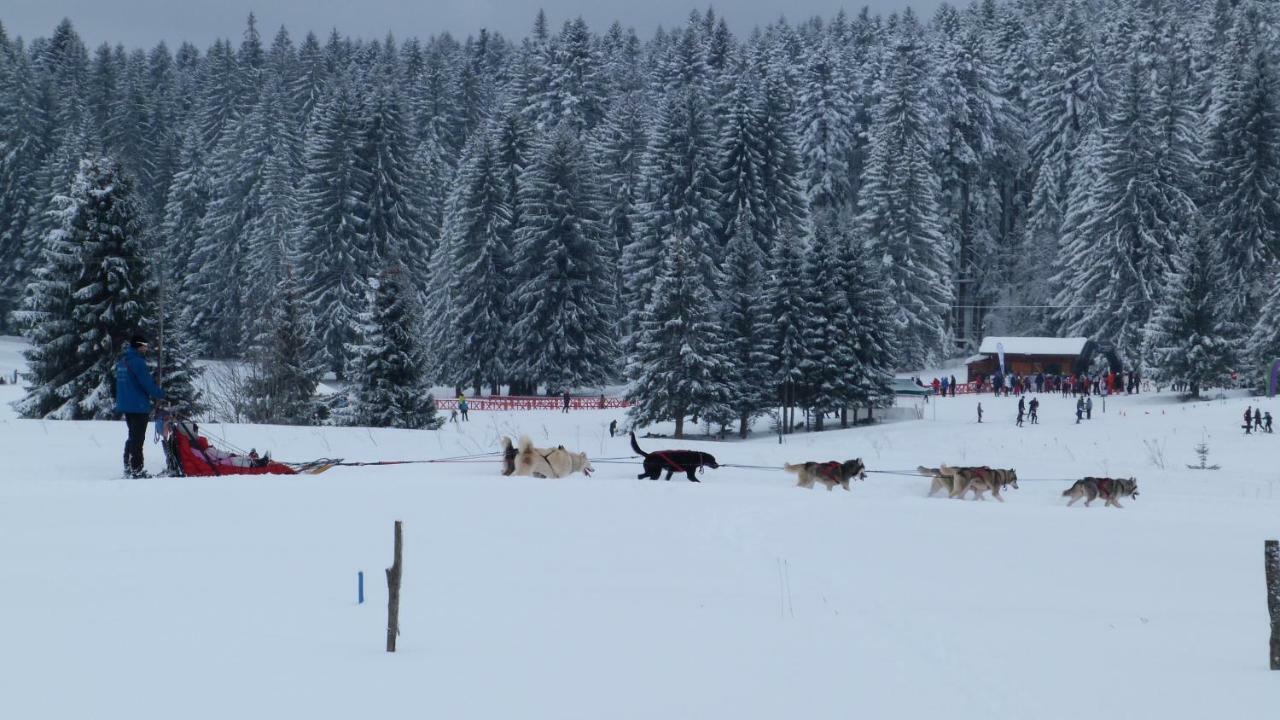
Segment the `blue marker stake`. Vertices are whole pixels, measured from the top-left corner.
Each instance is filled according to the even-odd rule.
[[[364,575],[363,571],[358,571],[358,604],[363,604],[364,600]]]

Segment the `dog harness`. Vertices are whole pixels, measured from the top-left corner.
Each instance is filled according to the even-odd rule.
[[[539,452],[535,449],[536,453],[543,457],[544,461],[546,461],[548,467],[553,474],[553,478],[557,478],[559,477],[555,470],[554,466],[549,459],[550,452],[555,452],[554,449],[546,454]]]
[[[1099,495],[1105,499],[1111,499],[1112,495],[1112,488],[1113,480],[1110,478],[1104,478],[1098,480]]]
[[[815,468],[821,476],[832,482],[837,482],[841,480],[840,474],[842,467],[841,463],[834,461],[829,462],[817,465]]]

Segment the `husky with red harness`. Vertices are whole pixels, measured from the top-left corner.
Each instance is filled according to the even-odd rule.
[[[847,492],[850,488],[851,479],[866,480],[865,467],[862,460],[859,458],[842,462],[832,461],[821,463],[811,461],[796,465],[784,464],[784,470],[798,474],[797,487],[813,489],[816,482],[825,485],[830,492],[836,486],[840,484]]]
[[[1124,507],[1117,501],[1123,497],[1137,498],[1138,494],[1136,479],[1132,477],[1128,478],[1103,478],[1087,477],[1077,481],[1068,489],[1061,494],[1069,498],[1068,507],[1083,497],[1087,499],[1084,504],[1087,508],[1093,500],[1102,497],[1105,501],[1104,506]]]
[[[643,457],[644,472],[638,475],[638,479],[658,480],[662,472],[666,471],[666,480],[670,480],[675,472],[685,473],[690,482],[700,482],[695,474],[704,467],[719,468],[719,464],[711,454],[694,450],[681,449],[646,452],[639,447],[634,434],[630,433],[630,442],[634,451]]]

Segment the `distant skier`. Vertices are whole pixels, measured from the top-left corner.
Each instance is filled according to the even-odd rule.
[[[1023,426],[1023,421],[1025,412],[1026,404],[1025,396],[1020,396],[1018,404],[1016,426],[1020,427]]]
[[[1258,432],[1262,432],[1262,416],[1261,412],[1260,407],[1254,409],[1253,419],[1254,427]]]
[[[1252,408],[1247,406],[1244,415],[1244,423],[1243,427],[1245,430],[1247,435],[1251,434],[1252,426]]]
[[[163,400],[166,394],[155,382],[143,356],[149,349],[149,345],[144,336],[134,335],[124,347],[122,355],[116,365],[116,400],[115,411],[124,415],[128,430],[128,438],[124,448],[124,469],[127,476],[136,478],[149,477],[144,468],[143,446],[153,400]]]
[[[614,437],[616,433],[617,423],[616,419],[612,419],[609,425],[609,431],[610,437]]]
[[[1079,424],[1083,418],[1085,405],[1084,398],[1078,398],[1076,405],[1076,424]]]
[[[983,411],[982,407],[981,402],[977,402],[977,406],[978,424],[982,423]]]
[[[462,421],[469,421],[468,412],[469,407],[466,399],[463,394],[459,394],[458,399],[458,410],[461,416]]]
[[[1264,425],[1263,426],[1265,433],[1272,433],[1272,416],[1268,410],[1263,416]]]
[[[1038,409],[1040,404],[1038,398],[1033,398],[1029,404],[1029,417],[1031,424],[1038,424]]]
[[[1093,407],[1092,397],[1086,397],[1085,401],[1085,405],[1086,419],[1091,420],[1091,416]]]

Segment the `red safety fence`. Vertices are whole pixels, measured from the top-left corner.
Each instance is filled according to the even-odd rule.
[[[561,410],[564,406],[563,396],[485,396],[467,399],[468,410]],[[597,409],[622,409],[630,407],[631,403],[623,398],[579,397],[570,397],[569,406],[570,410]],[[454,398],[436,399],[437,409],[442,410],[455,410],[458,406],[458,400]]]

